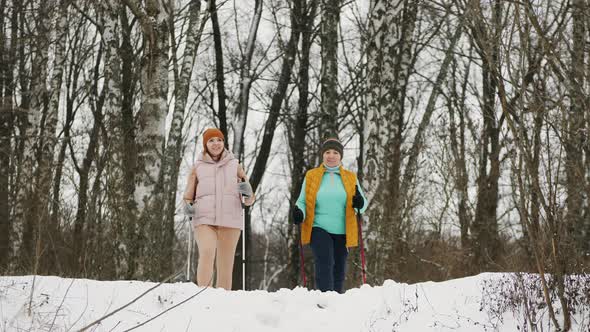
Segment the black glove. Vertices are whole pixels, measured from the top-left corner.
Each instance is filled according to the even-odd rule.
[[[302,210],[299,207],[295,206],[292,211],[292,216],[294,224],[296,224],[297,225],[302,223],[304,219],[304,215]]]
[[[361,209],[364,205],[364,200],[359,191],[358,186],[355,186],[355,194],[352,199],[352,207],[355,209]]]

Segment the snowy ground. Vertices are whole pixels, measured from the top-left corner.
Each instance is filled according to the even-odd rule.
[[[489,299],[489,285],[507,279],[505,274],[482,274],[478,276],[436,283],[428,282],[409,285],[388,281],[381,286],[372,287],[365,285],[359,289],[351,289],[342,295],[331,292],[322,293],[301,288],[280,290],[276,292],[254,291],[226,291],[212,288],[201,289],[191,283],[162,284],[132,304],[88,329],[90,331],[124,331],[137,327],[134,331],[242,331],[246,332],[283,331],[287,332],[324,331],[352,332],[389,331],[522,331],[522,315],[510,312],[490,313],[482,303],[482,296]],[[76,331],[131,301],[157,284],[147,282],[125,281],[100,281],[37,276],[31,298],[32,276],[19,277],[0,277],[0,331]],[[144,325],[137,326],[198,293],[195,297]],[[577,315],[578,325],[588,313],[586,309]],[[574,331],[582,329],[576,324]]]

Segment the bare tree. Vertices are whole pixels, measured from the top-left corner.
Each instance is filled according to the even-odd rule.
[[[244,138],[249,108],[250,91],[255,78],[252,71],[252,62],[262,13],[263,5],[263,0],[256,0],[254,6],[254,14],[252,18],[244,51],[242,53],[242,46],[239,47],[242,54],[242,58],[240,64],[240,80],[239,99],[234,114],[233,129],[234,127],[234,138],[232,150],[239,160],[243,160],[244,148]]]
[[[299,60],[298,77],[299,81],[297,85],[298,93],[298,101],[295,116],[288,119],[288,135],[292,161],[290,198],[289,211],[293,209],[301,188],[306,170],[309,166],[305,162],[305,145],[300,143],[305,141],[307,133],[309,129],[308,119],[310,74],[310,53],[313,42],[314,22],[317,9],[317,5],[315,1],[308,2],[305,0],[302,4],[302,11],[304,14],[298,22],[298,29],[302,31],[301,36],[301,48],[299,51]],[[289,250],[289,281],[291,286],[298,286],[299,273],[301,266],[299,246],[300,240],[300,236],[292,222],[290,214],[289,217],[288,239],[290,239]]]
[[[319,128],[320,139],[330,137],[338,137],[338,93],[337,89],[338,85],[338,47],[339,43],[338,34],[338,29],[340,18],[340,0],[322,0],[320,9],[321,15],[321,29],[320,33],[321,57],[322,62],[321,69],[321,108]]]
[[[223,50],[218,14],[218,8],[215,0],[210,0],[208,3],[208,9],[210,14],[213,31],[215,58],[215,73],[217,93],[217,100],[218,102],[216,116],[219,122],[219,128],[226,138],[225,144],[227,148],[229,137],[228,135],[226,95]]]
[[[120,83],[113,84],[113,80],[120,82],[116,77],[120,74],[120,63],[112,64],[112,54],[118,44],[114,36],[116,22],[118,17],[117,13],[108,1],[100,3],[95,10],[98,14],[102,38],[98,50],[95,64],[91,75],[93,84],[89,90],[89,102],[93,117],[92,129],[88,131],[89,142],[81,164],[74,155],[70,154],[79,179],[78,184],[78,198],[71,241],[72,251],[70,257],[70,268],[75,274],[83,272],[86,258],[90,256],[87,240],[91,238],[91,227],[89,227],[87,218],[89,207],[90,188],[91,181],[90,174],[92,166],[98,155],[100,129],[104,126],[103,119],[103,110],[107,93],[109,90],[108,108],[116,108],[113,104],[120,103]],[[99,66],[105,53],[105,64],[104,87],[99,94],[98,88]],[[72,141],[67,144],[72,147]],[[96,184],[101,183],[96,180]]]
[[[137,210],[134,196],[137,159],[137,153],[135,145],[135,122],[133,114],[134,92],[137,80],[134,67],[133,51],[131,43],[132,31],[124,5],[113,1],[107,1],[97,8],[102,25],[101,46],[104,56],[104,85],[101,91],[95,90],[96,105],[94,109],[94,121],[99,123],[102,133],[101,140],[108,157],[105,167],[106,177],[106,203],[111,213],[110,222],[112,227],[106,227],[105,232],[112,234],[113,240],[113,275],[131,277],[135,273],[134,250],[136,236]],[[93,153],[90,145],[86,156]]]
[[[238,101],[233,116],[233,121],[232,126],[234,130],[233,152],[241,162],[244,160],[244,150],[247,119],[250,106],[249,104],[252,85],[258,77],[257,66],[253,68],[252,66],[260,22],[262,15],[263,4],[262,0],[256,0],[254,4],[253,14],[244,51],[238,40],[238,46],[240,53],[239,72],[240,72]],[[238,243],[238,248],[236,253],[237,261],[246,262],[247,258],[243,248],[248,252],[253,248],[252,241],[252,237],[251,216],[249,207],[245,207],[245,225],[243,234]],[[246,267],[247,264],[234,264],[234,287],[243,284],[246,288],[250,288],[251,272],[253,270]],[[237,280],[241,276],[245,276],[245,280]],[[239,37],[239,30],[236,35]],[[241,270],[245,267],[245,271]]]
[[[588,247],[588,237],[583,230],[588,229],[589,217],[585,216],[584,201],[590,197],[586,184],[586,174],[584,162],[584,148],[586,144],[588,127],[584,120],[587,115],[588,102],[587,93],[584,88],[585,82],[586,45],[588,38],[586,34],[586,17],[588,13],[588,3],[583,0],[573,0],[571,9],[573,30],[572,35],[571,67],[569,71],[571,104],[567,119],[567,126],[564,133],[564,142],[566,154],[567,195],[567,222],[574,242],[570,244],[572,253],[579,248]]]
[[[10,210],[11,206],[10,201],[11,155],[12,150],[11,141],[11,135],[13,135],[14,131],[16,109],[14,101],[16,84],[14,75],[15,67],[17,63],[16,57],[18,33],[18,19],[19,11],[21,6],[19,1],[13,1],[10,7],[7,0],[3,0],[1,5],[0,18],[0,26],[4,27],[8,26],[7,22],[10,22],[10,29],[0,29],[0,45],[4,58],[0,67],[0,221],[0,271],[7,269],[9,261],[11,257],[11,236],[12,220]]]
[[[69,231],[69,225],[62,221],[66,218],[68,206],[61,196],[64,188],[64,178],[67,171],[66,159],[68,155],[68,150],[71,149],[76,132],[74,126],[77,115],[88,97],[92,92],[86,86],[81,78],[84,74],[85,65],[91,53],[89,47],[85,45],[86,34],[90,33],[88,22],[81,15],[76,15],[74,10],[71,10],[68,21],[70,29],[67,35],[68,39],[68,51],[65,59],[63,79],[65,91],[63,99],[65,99],[65,117],[61,130],[59,148],[53,174],[50,213],[50,225],[54,225],[53,246],[59,249],[52,252],[57,265],[60,271],[77,271],[77,264],[67,264],[76,262],[71,260],[79,254],[78,249],[70,246],[75,241],[68,241],[70,237],[66,235]],[[72,156],[75,168],[77,165],[75,155]],[[63,251],[70,250],[69,254]],[[67,256],[69,259],[60,259]]]
[[[471,18],[470,25],[473,38],[482,62],[482,106],[483,130],[481,136],[479,170],[477,178],[478,194],[474,219],[472,226],[473,237],[472,247],[476,266],[483,270],[489,269],[499,256],[500,245],[498,231],[497,211],[498,199],[498,184],[500,176],[500,162],[499,158],[501,146],[500,137],[500,128],[502,127],[503,117],[498,118],[496,111],[495,97],[497,89],[497,77],[493,76],[492,67],[499,63],[499,51],[501,34],[503,26],[502,17],[503,6],[501,1],[495,1],[490,4],[490,8],[483,8],[479,2],[471,1],[466,9],[467,13],[475,13]],[[491,12],[490,22],[486,21],[484,10]]]
[[[292,70],[294,65],[301,32],[297,27],[300,27],[298,23],[302,16],[303,0],[298,0],[293,3],[293,7],[290,12],[290,20],[291,24],[290,35],[285,47],[283,55],[283,60],[276,88],[273,94],[268,117],[265,122],[263,135],[259,150],[250,178],[250,181],[255,191],[260,183],[265,172],[277,124],[282,106],[285,99],[288,86],[291,82],[291,78]]]
[[[449,98],[447,107],[449,110],[449,134],[450,146],[453,158],[454,180],[455,178],[455,191],[457,195],[457,214],[459,222],[461,246],[467,256],[470,245],[470,239],[469,232],[472,221],[472,212],[469,205],[469,174],[467,166],[467,130],[469,118],[466,102],[467,86],[469,78],[470,69],[472,61],[468,60],[463,73],[462,81],[455,82],[458,75],[456,62],[452,67],[452,72],[449,90]],[[460,85],[460,90],[457,92],[457,85]]]
[[[558,193],[566,189],[569,201],[571,186],[568,178],[564,188],[559,176],[565,171],[567,178],[572,176],[567,169],[572,165],[568,161],[568,141],[573,136],[569,136],[569,117],[565,116],[568,105],[563,102],[568,91],[572,91],[573,85],[566,80],[561,72],[563,64],[555,55],[561,52],[550,42],[561,30],[562,19],[568,12],[561,7],[551,16],[545,16],[542,21],[546,28],[541,30],[540,16],[533,11],[532,3],[528,3],[514,6],[523,51],[519,56],[523,59],[508,72],[520,73],[518,77],[522,82],[515,79],[504,80],[499,69],[499,64],[492,68],[492,74],[496,76],[498,92],[503,115],[514,138],[518,158],[513,159],[513,171],[516,177],[518,192],[519,215],[527,236],[528,246],[532,252],[536,269],[541,279],[541,288],[548,310],[549,317],[556,328],[561,329],[561,323],[557,319],[558,310],[554,307],[552,293],[556,294],[561,306],[563,330],[571,330],[571,316],[573,303],[569,301],[566,289],[568,274],[574,273],[575,269],[576,254],[572,250],[575,238],[571,231],[571,213],[563,209]],[[564,87],[557,85],[552,89],[548,87],[549,82],[566,83]],[[520,87],[511,94],[505,84]],[[550,136],[556,132],[560,138],[556,141]],[[527,17],[526,21],[522,24],[520,17]],[[562,155],[561,149],[565,150],[566,156]],[[560,165],[565,157],[565,166]],[[559,129],[565,134],[559,136]],[[563,123],[560,129],[558,123]],[[533,132],[529,137],[528,131]],[[552,10],[548,6],[545,10]]]

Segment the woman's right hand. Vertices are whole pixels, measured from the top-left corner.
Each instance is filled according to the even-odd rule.
[[[188,217],[193,217],[194,215],[195,210],[192,202],[186,202],[186,200],[183,209],[183,213]]]

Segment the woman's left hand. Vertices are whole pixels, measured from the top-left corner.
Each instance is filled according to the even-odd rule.
[[[358,187],[359,186],[355,186],[356,190],[355,189],[355,194],[352,199],[352,207],[355,209],[359,209],[363,208],[364,204],[364,199],[360,193]]]
[[[251,197],[253,194],[253,190],[249,182],[240,182],[237,184],[238,188],[238,192],[244,196],[249,197]]]

